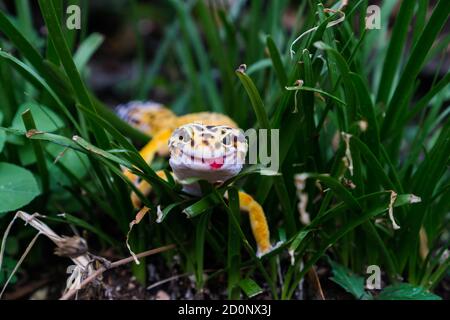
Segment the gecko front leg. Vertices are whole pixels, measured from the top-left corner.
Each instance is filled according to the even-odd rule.
[[[150,142],[147,143],[139,152],[142,158],[150,165],[152,162],[156,154],[160,154],[164,156],[168,155],[168,143],[172,130],[170,129],[165,129],[155,134],[155,135]],[[135,183],[137,181],[138,177],[132,173],[127,170],[124,173],[127,178],[131,181]]]
[[[138,184],[138,186],[137,187],[144,196],[146,197],[151,193],[152,187],[147,181],[143,180]],[[132,205],[133,203],[134,208],[138,209],[141,207],[142,203],[140,199],[135,192],[132,192],[131,197]],[[160,170],[156,171],[156,173],[159,177],[167,181],[168,180],[166,174],[164,170]]]

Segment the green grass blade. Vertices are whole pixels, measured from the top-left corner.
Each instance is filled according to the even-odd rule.
[[[1,32],[9,38],[14,44],[23,56],[35,67],[39,74],[44,74],[43,60],[41,56],[34,46],[29,42],[26,38],[10,21],[2,11],[0,11],[0,28]]]
[[[245,74],[245,70],[239,68],[235,72],[245,89],[250,99],[250,101],[254,111],[259,124],[260,128],[265,129],[269,129],[270,125],[269,121],[263,101],[255,85],[249,76]]]
[[[87,89],[84,84],[73,60],[68,46],[66,42],[54,7],[52,1],[39,0],[39,5],[51,38],[62,64],[71,84],[75,94],[80,103],[93,110],[96,111],[95,107],[92,103],[90,96]],[[99,146],[108,148],[109,144],[108,140],[103,130],[92,124],[91,128],[93,131]]]
[[[76,129],[80,131],[82,129],[78,126],[77,122],[70,113],[64,104],[59,98],[55,92],[50,88],[45,80],[40,77],[40,75],[27,65],[13,56],[5,52],[0,52],[0,57],[5,59],[19,72],[29,81],[35,85],[36,87],[45,89],[49,94],[60,109],[63,114],[69,119]]]
[[[288,83],[287,84],[288,79],[281,58],[280,54],[276,46],[276,45],[271,36],[267,36],[266,41],[267,48],[268,48],[273,67],[277,76],[278,81],[282,91],[285,87]]]
[[[328,248],[334,244],[349,232],[369,219],[377,216],[381,214],[386,211],[389,203],[389,199],[387,199],[384,204],[376,207],[372,209],[366,210],[360,215],[356,219],[352,219],[349,223],[342,227],[328,238],[325,242],[310,259],[306,263],[302,269],[297,275],[287,295],[288,298],[292,297],[293,294],[296,289],[299,282],[304,276],[309,269],[321,258]],[[395,207],[402,206],[410,203],[411,199],[411,195],[407,194],[402,195],[398,195],[396,202],[394,204]]]
[[[113,238],[98,228],[90,224],[84,220],[77,217],[73,215],[66,213],[65,212],[62,216],[63,218],[48,216],[45,218],[48,220],[57,222],[61,222],[70,223],[87,230],[97,235],[111,245],[116,246],[118,245],[118,241]]]
[[[204,283],[204,276],[203,272],[204,268],[204,262],[205,240],[205,235],[207,231],[207,225],[210,219],[210,212],[204,214],[199,217],[199,220],[196,225],[195,240],[195,251],[196,273],[196,286],[198,290],[202,290]]]
[[[34,152],[36,156],[38,169],[41,180],[41,184],[44,194],[47,194],[49,190],[49,176],[44,154],[41,142],[36,140],[32,140],[31,142]],[[36,125],[34,120],[30,109],[27,109],[22,115],[23,122],[27,131],[36,130]]]
[[[244,291],[248,298],[251,298],[263,292],[262,288],[253,280],[249,278],[245,278],[238,282],[239,287]]]
[[[214,86],[214,82],[212,77],[210,63],[198,32],[195,27],[195,24],[192,18],[189,14],[186,6],[179,0],[170,0],[170,2],[174,7],[180,20],[181,25],[181,29],[186,40],[186,43],[192,45],[194,56],[197,58],[201,73],[204,78],[201,85],[205,88],[206,94],[209,100],[208,103],[211,109],[218,112],[223,112],[223,106],[216,87]]]
[[[414,47],[400,78],[399,82],[394,91],[393,97],[389,102],[382,128],[382,140],[388,138],[391,133],[392,128],[397,122],[398,117],[404,112],[405,101],[408,96],[408,93],[414,85],[414,81],[411,79],[416,79],[421,69],[429,51],[439,32],[442,28],[447,20],[450,12],[450,7],[448,1],[444,0],[440,0],[435,7],[429,20],[417,42]]]
[[[74,55],[73,59],[76,66],[79,72],[82,73],[86,65],[92,56],[102,44],[104,40],[104,36],[100,34],[96,33],[92,33],[81,43]]]
[[[229,299],[240,299],[240,292],[238,284],[241,278],[240,273],[241,256],[240,251],[241,247],[239,234],[235,228],[231,215],[228,218],[228,233],[227,256],[228,282],[227,284],[228,296]],[[240,213],[238,191],[234,188],[230,188],[228,191],[230,209],[235,218],[239,222],[240,220]]]
[[[393,28],[391,37],[384,61],[377,98],[377,102],[384,102],[386,105],[389,100],[390,95],[394,86],[394,78],[401,66],[402,52],[404,49],[407,36],[416,3],[413,1],[403,1]]]
[[[212,13],[208,11],[205,1],[198,1],[196,5],[198,10],[199,17],[202,22],[204,31],[209,44],[210,49],[212,52],[212,56],[220,70],[221,74],[220,78],[223,83],[223,99],[224,109],[227,114],[233,115],[231,107],[236,103],[234,100],[234,88],[233,83],[234,77],[233,72],[233,68],[228,57],[228,50],[221,42],[219,36],[219,31],[212,17]]]

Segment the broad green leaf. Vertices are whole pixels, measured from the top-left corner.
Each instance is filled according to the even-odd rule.
[[[51,162],[48,161],[47,165],[51,179],[50,180],[50,186],[52,190],[60,190],[61,186],[70,186],[84,178],[91,167],[88,157],[84,154],[76,151],[68,147],[63,147],[56,144],[49,143],[45,149],[50,156]]]
[[[332,266],[333,277],[330,278],[332,281],[339,285],[348,292],[350,293],[357,299],[365,300],[372,299],[371,295],[365,291],[364,284],[364,278],[357,275],[347,268],[335,262],[330,260],[331,268]]]
[[[1,162],[0,165],[0,213],[16,210],[26,205],[39,195],[40,191],[37,182],[32,173],[27,170],[12,164]]]
[[[28,141],[27,140],[23,146],[19,146],[17,147],[17,151],[19,156],[20,164],[25,167],[30,165],[36,162],[37,159],[30,142]]]
[[[407,283],[399,283],[401,284],[392,285],[387,287],[383,289],[377,298],[379,300],[442,300],[442,298],[428,291],[424,288]]]
[[[49,169],[49,175],[51,176],[50,183],[50,189],[53,191],[59,192],[61,191],[61,187],[67,186],[71,186],[76,181],[71,181],[71,180],[58,165],[49,161],[47,161],[47,165]]]
[[[14,118],[12,124],[12,128],[20,130],[26,130],[22,120],[22,113],[28,109],[30,109],[33,115],[34,121],[35,119],[36,129],[40,131],[52,132],[64,127],[64,123],[58,115],[47,107],[32,102],[20,105]]]
[[[24,145],[17,148],[17,152],[19,155],[20,164],[24,167],[28,166],[34,163],[36,163],[36,155],[34,152],[30,142],[26,141]]]
[[[90,163],[86,155],[76,151],[67,147],[63,147],[59,145],[55,144],[48,144],[45,148],[47,152],[53,156],[54,163],[49,168],[57,166],[56,162],[60,163],[63,166],[68,170],[75,176],[81,179],[85,176],[90,167]]]

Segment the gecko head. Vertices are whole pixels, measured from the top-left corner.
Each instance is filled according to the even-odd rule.
[[[166,129],[174,126],[175,123],[176,115],[170,110],[166,108],[161,104],[151,101],[147,101],[143,102],[139,101],[133,101],[128,103],[116,106],[116,112],[119,117],[134,127],[149,135],[153,136],[162,129]]]
[[[212,183],[224,181],[238,174],[241,170],[245,161],[248,145],[242,130],[221,125],[205,125],[198,123],[191,123],[182,126],[176,129],[169,140],[170,164],[175,175],[178,179],[183,180],[189,178],[197,178],[206,180]]]

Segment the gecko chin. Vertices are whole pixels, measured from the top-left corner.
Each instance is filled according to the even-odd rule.
[[[169,163],[177,179],[184,180],[192,178],[196,178],[207,181],[212,184],[215,184],[223,182],[237,175],[242,170],[243,164],[241,163],[237,163],[235,156],[220,157],[204,158],[206,157],[200,158],[188,156],[184,156],[180,157],[171,157]],[[198,183],[186,184],[183,190],[188,193],[197,196],[201,196],[201,191]]]

